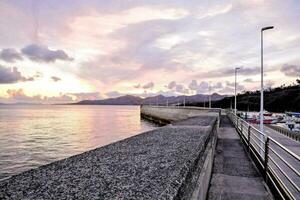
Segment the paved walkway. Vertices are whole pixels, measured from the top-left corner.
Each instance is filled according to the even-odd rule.
[[[272,196],[269,192],[265,185],[261,176],[256,169],[253,164],[248,157],[243,147],[238,135],[233,126],[229,120],[226,115],[222,115],[218,138],[217,148],[214,160],[214,166],[213,171],[208,197],[209,200],[213,200],[216,199],[220,200],[233,199],[244,199],[242,200],[253,199],[257,200],[264,199],[272,199]]]

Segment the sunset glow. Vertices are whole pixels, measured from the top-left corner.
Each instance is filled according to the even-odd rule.
[[[11,0],[0,2],[0,103],[21,102],[40,102],[49,103],[78,101],[85,99],[100,99],[128,94],[145,97],[159,94],[168,95],[190,95],[198,93],[208,93],[208,83],[212,82],[212,91],[222,94],[233,94],[234,67],[241,67],[238,78],[238,91],[255,90],[260,87],[260,28],[267,25],[274,25],[275,29],[265,34],[265,87],[274,87],[283,84],[290,84],[300,77],[300,2],[295,0],[282,1],[278,0],[262,1],[200,1],[78,1],[65,0],[61,1]]]

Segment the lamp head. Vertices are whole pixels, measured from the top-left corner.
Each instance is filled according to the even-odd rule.
[[[268,27],[264,27],[260,30],[263,31],[270,29],[273,29],[275,27],[273,26],[266,26]]]

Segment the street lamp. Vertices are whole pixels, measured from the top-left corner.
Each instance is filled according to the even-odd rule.
[[[235,70],[235,97],[234,108],[234,112],[236,116],[237,106],[237,100],[236,93],[237,79],[237,70],[241,69],[238,67],[236,67]]]
[[[263,119],[264,103],[264,96],[263,91],[264,93],[263,82],[263,71],[264,73],[263,66],[263,31],[267,30],[272,29],[275,27],[273,26],[266,26],[268,27],[263,27],[261,30],[261,89],[260,106],[260,130],[263,134],[264,129],[263,124]]]

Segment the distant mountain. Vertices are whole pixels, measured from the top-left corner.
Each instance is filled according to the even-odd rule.
[[[85,100],[72,104],[79,105],[143,105],[141,104],[150,105],[166,105],[168,101],[169,106],[170,105],[175,104],[183,104],[184,100],[187,103],[205,102],[206,101],[207,102],[209,98],[209,95],[197,94],[196,95],[188,96],[183,95],[181,96],[174,96],[168,97],[161,95],[151,97],[143,98],[135,96],[129,95],[127,95],[115,98],[111,98],[102,100]],[[212,102],[213,101],[215,101],[223,99],[227,95],[220,95],[216,93],[215,93],[211,95]]]
[[[102,100],[84,100],[73,104],[86,105],[139,105],[142,103],[143,99],[139,97],[130,95],[127,95],[119,97],[115,98],[111,98]]]
[[[271,112],[282,112],[289,111],[300,112],[300,79],[298,79],[296,83],[288,86],[284,85],[279,87],[266,89],[264,92],[264,109]],[[247,111],[260,111],[260,91],[247,91],[237,95],[237,109]],[[212,103],[212,107],[227,108],[234,108],[234,96],[230,96],[232,97],[227,97],[220,100],[214,101]],[[204,104],[198,103],[190,103],[189,106],[201,106]]]
[[[143,100],[143,104],[147,105],[152,104],[166,105],[167,101],[169,105],[176,104],[183,104],[184,100],[186,104],[191,103],[196,103],[208,102],[209,100],[209,95],[197,94],[196,95],[188,96],[185,95],[177,96],[166,97],[162,95],[160,95],[152,97],[148,97]],[[214,101],[220,100],[227,96],[225,95],[220,95],[216,93],[213,93],[211,96],[211,100]]]

